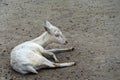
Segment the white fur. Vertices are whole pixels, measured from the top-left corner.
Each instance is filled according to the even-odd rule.
[[[43,56],[43,54],[47,54],[53,56],[53,59],[54,57],[55,61],[59,61],[58,60],[53,52],[45,49],[44,47],[45,47],[49,44],[54,43],[52,42],[63,44],[67,41],[66,40],[64,36],[60,30],[56,27],[51,24],[51,23],[47,21],[46,24],[47,31],[42,34],[41,36],[30,41],[25,42],[15,47],[11,52],[11,65],[14,70],[22,74],[31,73],[29,72],[36,73],[38,72],[36,70],[40,69],[44,67],[62,67],[71,66],[75,64],[74,62],[64,63],[56,63],[52,62]],[[55,34],[59,34],[61,37],[59,38],[55,36]],[[62,50],[63,51],[72,50],[70,49],[64,49],[66,50]],[[55,50],[53,50],[56,51],[56,52],[61,50]],[[59,40],[60,39],[62,40]]]

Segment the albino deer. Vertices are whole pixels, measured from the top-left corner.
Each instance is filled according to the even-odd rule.
[[[35,74],[39,73],[36,71],[42,68],[48,67],[52,68],[59,67],[66,67],[71,66],[75,64],[75,62],[61,63],[55,63],[59,61],[58,60],[54,53],[61,52],[70,51],[74,49],[72,48],[57,49],[53,49],[47,50],[43,47],[45,47],[49,44],[55,42],[53,43],[66,44],[67,42],[67,41],[65,37],[59,29],[51,24],[50,22],[46,21],[46,26],[44,27],[46,31],[40,36],[30,41],[27,41],[17,46],[12,50],[11,55],[11,60],[10,62],[13,69],[18,72],[22,74],[33,73],[37,73]],[[56,62],[53,62],[49,60],[45,57],[43,55],[45,54],[49,55],[53,56],[53,57]]]

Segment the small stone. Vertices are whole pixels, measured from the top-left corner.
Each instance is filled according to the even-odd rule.
[[[69,59],[71,58],[67,57],[66,56],[67,60],[71,60]]]
[[[31,35],[28,37],[33,37]]]
[[[24,29],[21,30],[24,31]]]
[[[9,80],[14,80],[12,78]]]
[[[18,30],[18,28],[15,29]]]
[[[3,3],[5,5],[9,5],[7,3]]]
[[[69,22],[73,23],[73,21],[71,19]]]
[[[6,52],[6,50],[3,50],[3,52]]]

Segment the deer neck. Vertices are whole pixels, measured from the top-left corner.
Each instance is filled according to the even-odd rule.
[[[48,46],[47,45],[52,43],[52,39],[51,35],[46,32],[45,31],[42,35],[32,40],[34,42],[44,47]]]

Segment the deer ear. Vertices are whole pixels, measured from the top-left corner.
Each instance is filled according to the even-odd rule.
[[[51,33],[51,30],[53,25],[48,21],[46,21],[46,26],[44,26],[45,30],[49,33]]]
[[[53,26],[49,21],[46,21],[46,26],[50,28]]]

